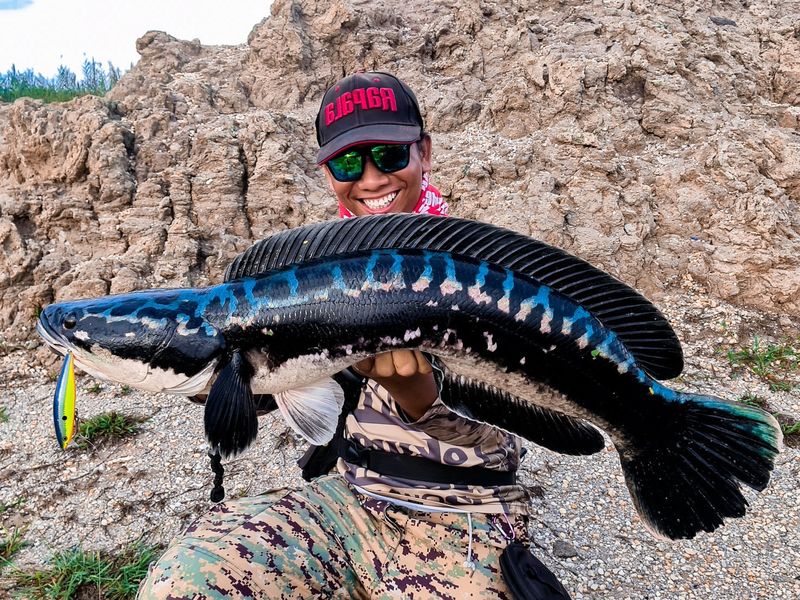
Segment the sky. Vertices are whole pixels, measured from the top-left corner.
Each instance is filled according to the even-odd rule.
[[[240,44],[245,42],[251,29],[269,14],[270,0],[0,0],[0,73],[5,73],[14,64],[18,70],[32,69],[47,77],[54,77],[59,65],[64,64],[80,76],[84,59],[93,58],[104,65],[109,61],[124,71],[139,58],[135,48],[135,40],[149,30],[162,30],[179,39],[199,38],[202,44]]]

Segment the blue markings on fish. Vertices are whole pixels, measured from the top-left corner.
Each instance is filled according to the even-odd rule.
[[[334,265],[332,269],[333,283],[333,288],[339,291],[343,292],[347,290],[347,285],[344,279],[342,271],[340,265]]]
[[[456,275],[456,267],[453,258],[448,254],[443,254],[440,260],[444,261],[445,276],[441,281],[438,287],[442,296],[447,296],[462,291],[464,287]],[[426,261],[432,261],[436,258],[439,258],[437,254],[431,253],[426,253]]]
[[[73,352],[78,366],[98,376],[146,389],[186,394],[208,392],[205,416],[206,436],[225,456],[244,450],[258,433],[254,394],[272,394],[286,421],[315,443],[324,443],[333,435],[342,397],[328,381],[331,375],[369,355],[400,348],[417,348],[431,354],[438,367],[443,402],[466,417],[500,427],[558,451],[582,454],[602,449],[602,438],[592,425],[607,431],[618,451],[627,484],[643,522],[658,535],[677,539],[716,529],[726,517],[742,517],[747,503],[739,487],[765,488],[782,436],[773,417],[758,409],[711,397],[674,391],[655,380],[651,373],[670,373],[678,366],[672,331],[643,299],[574,258],[559,253],[559,279],[549,278],[540,261],[519,258],[529,247],[519,244],[494,261],[501,244],[484,251],[466,249],[457,254],[418,240],[429,234],[445,241],[452,226],[479,236],[498,229],[451,219],[432,220],[414,216],[402,221],[404,236],[382,236],[384,221],[374,217],[303,229],[306,240],[341,231],[375,241],[365,247],[327,253],[320,241],[317,256],[261,255],[233,279],[210,288],[152,291],[54,305],[44,309],[37,329],[56,350]],[[591,297],[608,297],[580,302],[564,291],[584,279],[595,288]],[[636,329],[618,320],[620,312],[647,324]],[[386,226],[397,226],[397,219],[386,218]]]
[[[423,292],[427,290],[433,279],[433,270],[430,261],[431,256],[428,254],[424,254],[424,266],[423,271],[418,279],[411,286],[415,292]]]

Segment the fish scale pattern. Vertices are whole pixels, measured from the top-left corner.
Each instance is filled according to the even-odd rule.
[[[679,376],[683,366],[682,350],[674,331],[658,309],[633,289],[589,264],[557,248],[508,230],[484,223],[453,217],[444,218],[428,215],[391,214],[363,217],[313,224],[275,234],[257,243],[234,260],[225,272],[226,281],[262,275],[289,265],[327,258],[331,259],[361,251],[386,249],[445,251],[457,256],[490,263],[532,278],[584,306],[608,329],[615,332],[643,369],[658,380]]]
[[[442,252],[407,250],[380,250],[294,265],[258,278],[236,280],[226,284],[237,297],[237,312],[209,312],[204,316],[221,332],[244,326],[250,340],[266,347],[277,363],[308,353],[308,339],[335,357],[348,353],[373,353],[401,347],[418,347],[486,358],[502,363],[506,370],[520,372],[575,391],[575,385],[567,382],[573,376],[553,369],[562,365],[576,367],[578,360],[590,365],[597,374],[595,380],[630,372],[640,385],[651,381],[617,337],[584,308],[548,287],[495,265]],[[224,307],[218,303],[208,305],[215,310]],[[258,341],[257,331],[268,331]]]

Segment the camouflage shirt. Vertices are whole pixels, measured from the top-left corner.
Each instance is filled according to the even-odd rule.
[[[365,448],[424,457],[448,465],[468,467],[478,466],[501,471],[516,470],[519,464],[521,445],[519,438],[494,427],[468,420],[450,411],[438,398],[422,417],[413,422],[408,420],[385,389],[369,379],[356,408],[346,419],[346,435]],[[528,510],[528,496],[524,488],[518,484],[493,487],[463,485],[433,484],[408,478],[388,477],[339,459],[337,468],[349,483],[376,495],[441,508],[450,507],[482,513],[526,514]]]

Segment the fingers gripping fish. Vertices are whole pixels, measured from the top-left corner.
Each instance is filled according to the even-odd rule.
[[[622,285],[563,252],[556,261],[560,276],[536,276],[537,260],[525,258],[516,269],[507,266],[514,253],[489,262],[479,250],[448,251],[423,238],[442,234],[453,220],[413,218],[404,222],[406,237],[343,251],[325,250],[304,257],[292,250],[277,268],[265,268],[251,252],[252,265],[224,284],[202,289],[158,290],[52,305],[41,314],[38,332],[56,349],[73,352],[77,365],[92,374],[148,390],[193,394],[209,388],[205,419],[207,437],[226,455],[241,451],[255,438],[257,422],[252,394],[273,394],[286,420],[315,444],[329,440],[333,433],[343,397],[326,378],[369,355],[400,348],[416,348],[433,354],[451,379],[487,393],[441,395],[454,411],[538,441],[535,430],[553,422],[584,440],[597,433],[586,421],[608,432],[618,451],[627,484],[643,521],[657,534],[677,539],[716,529],[726,517],[743,517],[747,503],[740,490],[740,483],[760,490],[766,486],[782,436],[773,417],[758,409],[712,397],[672,391],[652,376],[676,370],[673,334],[640,296],[619,294]],[[332,247],[329,228],[309,228],[300,246]],[[595,293],[578,301],[563,290],[582,278]],[[384,224],[372,216],[358,226],[363,238]],[[418,247],[411,239],[425,229]],[[614,323],[640,322],[638,329]],[[665,348],[666,360],[659,360],[658,346]]]

